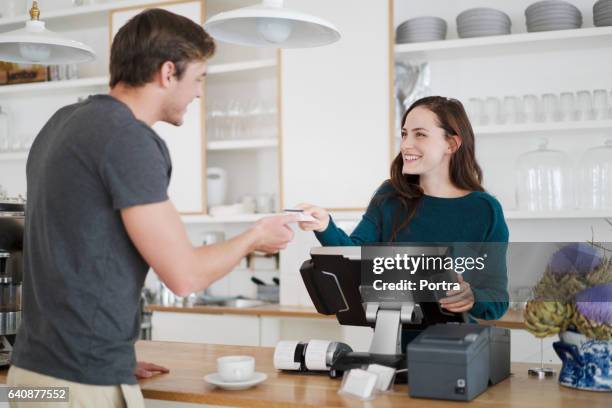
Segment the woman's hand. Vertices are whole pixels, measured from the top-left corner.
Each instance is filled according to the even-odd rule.
[[[310,204],[302,203],[297,206],[297,208],[304,210],[304,214],[311,215],[316,221],[302,222],[298,223],[300,228],[305,231],[313,231],[322,232],[326,230],[329,224],[330,217],[327,211],[323,208]]]
[[[470,284],[464,281],[462,275],[458,275],[458,281],[460,285],[460,289],[458,290],[447,291],[447,297],[440,299],[440,305],[445,309],[451,312],[458,313],[462,313],[468,311],[473,307],[475,300]]]

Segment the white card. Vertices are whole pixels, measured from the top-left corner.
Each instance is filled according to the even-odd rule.
[[[298,218],[298,222],[311,222],[316,221],[316,219],[310,215],[303,212],[303,210],[295,209],[287,209],[283,210],[284,214],[289,215],[296,215]]]

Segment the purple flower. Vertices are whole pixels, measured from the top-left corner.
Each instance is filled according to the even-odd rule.
[[[601,265],[602,259],[596,248],[589,244],[583,243],[573,243],[565,246],[553,254],[550,264],[551,269],[553,273],[561,275],[566,274],[586,274]]]
[[[576,294],[576,305],[579,312],[586,318],[592,321],[603,324],[612,324],[612,283],[607,283],[594,286],[586,289]]]

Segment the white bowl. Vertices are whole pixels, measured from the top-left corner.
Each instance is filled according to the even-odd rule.
[[[436,37],[436,38],[431,37],[433,38],[426,37],[428,38],[420,38],[400,39],[396,39],[396,43],[399,44],[414,43],[427,42],[438,41],[442,41],[446,39],[444,38],[440,38]]]
[[[531,32],[539,32],[550,31],[567,30],[576,29],[580,28],[580,27],[569,25],[552,25],[548,26],[534,26],[536,27],[528,26],[526,31]]]
[[[500,10],[492,8],[482,7],[473,8],[467,9],[461,12],[457,16],[457,18],[461,18],[464,16],[476,15],[497,16],[503,16],[507,17],[507,14]]]
[[[552,18],[550,17],[556,18],[560,17],[561,18],[568,18],[583,19],[582,14],[562,12],[556,11],[545,11],[545,12],[525,14],[525,19],[528,20],[546,18]]]
[[[440,33],[421,33],[419,34],[409,34],[399,35],[395,37],[398,38],[405,39],[420,38],[444,38],[445,36],[444,34]]]
[[[444,37],[446,34],[446,32],[432,31],[423,31],[421,32],[402,33],[398,33],[397,32],[396,37],[414,37],[423,36]]]
[[[594,21],[594,25],[597,27],[603,27],[612,26],[612,18],[609,19]]]
[[[481,30],[476,30],[474,31],[464,31],[458,32],[458,36],[461,38],[467,38],[482,37],[489,36],[508,35],[512,33],[509,31],[503,31]]]
[[[511,24],[511,19],[506,16],[499,16],[477,15],[466,15],[468,16],[458,17],[455,19],[456,23],[462,23],[474,21],[487,21],[503,23],[507,24]]]
[[[582,20],[578,20],[570,18],[541,18],[543,19],[531,20],[527,20],[526,23],[528,25],[551,24],[575,24],[580,25],[582,24]]]
[[[410,19],[399,24],[397,28],[398,29],[406,27],[433,27],[444,28],[448,25],[445,20],[439,18],[421,17],[415,17],[417,18]]]
[[[607,18],[612,16],[612,10],[608,11],[595,14],[594,15],[594,19],[601,18]]]
[[[525,13],[528,14],[535,11],[544,9],[551,10],[574,10],[579,12],[579,9],[572,4],[564,1],[558,0],[544,0],[532,4],[525,9]]]
[[[457,27],[460,28],[467,28],[465,29],[474,28],[485,28],[504,29],[508,29],[512,26],[509,25],[492,23],[482,22],[480,23],[458,24]]]
[[[401,23],[400,25],[405,24],[427,22],[425,23],[436,24],[446,24],[445,20],[439,17],[429,16],[419,16],[421,17],[417,17],[411,18]]]

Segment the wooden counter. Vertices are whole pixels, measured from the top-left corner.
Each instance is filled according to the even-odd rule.
[[[364,404],[356,399],[336,394],[341,380],[333,380],[323,375],[290,374],[278,372],[273,368],[273,348],[267,348],[142,341],[136,344],[138,360],[158,363],[169,368],[171,373],[140,381],[145,398],[153,399],[243,407],[263,408],[286,407],[412,407],[430,408],[454,406],[465,406],[467,403],[421,399],[411,399],[407,394],[407,385],[396,385],[393,391]],[[557,379],[540,380],[527,377],[527,370],[531,364],[512,364],[513,375],[508,379],[489,389],[467,405],[485,408],[499,407],[516,408],[568,407],[610,408],[610,394],[575,390],[558,385]],[[268,379],[258,386],[242,391],[225,391],[208,384],[202,379],[205,375],[216,371],[216,357],[237,354],[253,355],[256,360],[256,370],[268,374]]]
[[[152,304],[147,306],[149,311],[184,313],[217,314],[249,315],[254,316],[305,318],[330,319],[335,319],[335,315],[324,315],[320,314],[312,307],[272,304],[246,308],[195,305],[193,306],[170,306],[154,305]]]
[[[274,317],[305,318],[330,319],[335,319],[334,315],[327,316],[320,314],[313,307],[272,304],[248,308],[220,307],[221,306],[174,306],[148,305],[149,311],[184,313],[217,314],[225,314],[259,316]],[[525,325],[522,311],[510,310],[500,319],[495,321],[479,321],[479,323],[485,324],[489,324],[512,329],[525,329]]]

